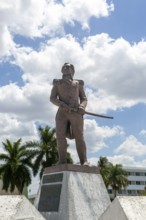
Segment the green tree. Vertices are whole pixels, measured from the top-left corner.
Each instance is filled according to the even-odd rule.
[[[108,178],[110,170],[110,166],[111,164],[106,157],[100,157],[97,165],[98,165],[99,170],[104,182],[107,188],[108,185]]]
[[[121,190],[121,189],[126,187],[128,184],[127,173],[123,168],[121,164],[118,164],[114,165],[110,162],[108,160],[106,157],[100,157],[98,162],[98,166],[104,182],[107,188],[110,186],[111,186],[114,193],[114,198],[116,197],[117,191]]]
[[[3,147],[5,152],[0,154],[0,160],[3,161],[3,162],[0,167],[0,173],[3,184],[3,189],[7,191],[10,190],[12,193],[15,189],[15,186],[18,190],[19,194],[22,194],[24,186],[28,186],[31,182],[31,171],[32,165],[31,161],[34,156],[33,152],[24,148],[25,147],[21,145],[21,139],[17,140],[17,141],[12,143],[11,141],[7,139],[5,143],[3,141]]]
[[[109,186],[111,186],[114,193],[114,198],[116,197],[117,191],[121,190],[121,189],[126,187],[128,184],[127,173],[123,168],[121,164],[115,164],[117,165],[110,164],[109,169],[108,167],[109,171],[109,172],[106,185]]]
[[[55,129],[53,129],[48,126],[45,126],[43,129],[41,126],[38,128],[39,140],[40,141],[31,141],[26,143],[26,147],[29,148],[31,148],[35,153],[36,157],[34,161],[33,171],[35,176],[40,170],[40,178],[41,178],[45,167],[47,167],[51,166],[57,162],[58,160],[58,154],[57,147],[56,134]],[[72,163],[72,160],[70,155],[69,152],[67,156],[68,160],[68,163]]]

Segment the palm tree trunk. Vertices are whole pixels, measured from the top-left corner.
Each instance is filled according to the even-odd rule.
[[[114,189],[113,188],[114,196],[114,200],[116,196],[117,195],[117,191]]]

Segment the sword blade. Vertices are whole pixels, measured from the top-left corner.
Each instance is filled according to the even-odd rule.
[[[99,114],[97,114],[85,111],[85,114],[92,115],[93,116],[105,118],[109,119],[113,119],[115,117],[101,115]]]

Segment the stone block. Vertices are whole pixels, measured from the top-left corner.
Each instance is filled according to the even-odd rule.
[[[100,217],[99,220],[146,220],[146,196],[117,196],[115,199],[107,209]]]
[[[2,195],[1,197],[0,195],[0,220],[45,220],[45,219],[38,211],[29,201],[29,200],[24,197],[26,196],[11,195],[13,196],[9,195],[5,196],[6,195]]]

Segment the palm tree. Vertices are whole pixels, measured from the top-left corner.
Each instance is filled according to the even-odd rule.
[[[114,165],[110,162],[108,160],[106,157],[100,157],[98,162],[98,166],[104,182],[107,188],[110,186],[111,186],[114,193],[114,198],[116,197],[117,191],[128,185],[127,172],[123,169],[121,164],[118,164]]]
[[[108,177],[110,170],[109,168],[111,164],[106,157],[100,157],[97,165],[99,169],[101,175],[106,186],[107,188],[108,182]]]
[[[2,142],[5,153],[1,153],[0,156],[0,160],[4,161],[3,162],[0,167],[0,173],[3,184],[3,189],[7,191],[10,189],[11,193],[12,192],[15,190],[15,186],[18,190],[19,194],[22,194],[24,186],[28,186],[31,182],[31,173],[30,168],[32,168],[32,164],[31,161],[34,156],[33,152],[24,148],[21,144],[21,139],[20,139],[13,143],[7,139],[5,143],[3,143]]]
[[[121,189],[126,187],[128,185],[127,172],[123,169],[121,164],[115,164],[117,165],[110,164],[109,168],[109,172],[107,182],[107,186],[111,186],[114,193],[114,198],[116,197],[117,191],[121,190]]]
[[[35,153],[36,157],[34,162],[33,171],[34,175],[38,175],[37,174],[40,170],[40,178],[41,178],[45,167],[47,167],[51,166],[57,162],[58,160],[58,154],[56,137],[56,133],[55,129],[51,129],[48,125],[43,128],[40,126],[38,129],[39,136],[40,140],[38,141],[31,141],[26,143],[26,147],[29,148],[31,148]],[[68,156],[68,162],[72,164],[72,160],[69,153]]]

